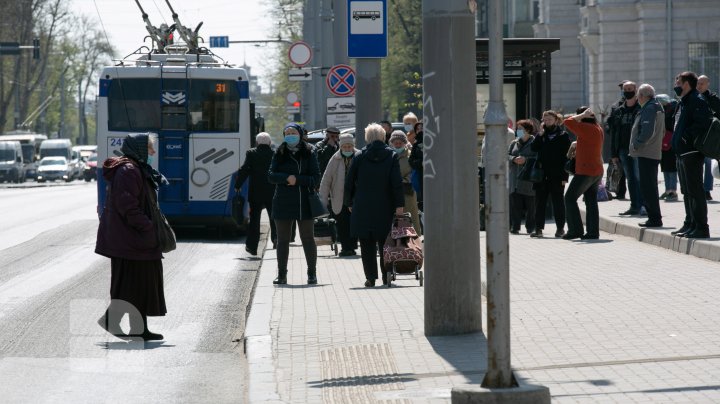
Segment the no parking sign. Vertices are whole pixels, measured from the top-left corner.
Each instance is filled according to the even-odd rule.
[[[326,85],[331,93],[339,97],[349,96],[354,94],[356,83],[356,78],[354,70],[349,66],[344,64],[340,64],[332,67],[329,71],[326,77]]]

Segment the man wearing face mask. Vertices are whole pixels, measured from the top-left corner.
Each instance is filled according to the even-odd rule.
[[[407,138],[408,142],[412,145],[415,143],[415,139],[416,135],[414,131],[414,126],[418,121],[417,117],[413,112],[409,112],[403,116],[403,123]]]
[[[671,234],[689,238],[706,238],[710,237],[707,219],[707,203],[703,187],[703,172],[704,156],[694,146],[694,140],[707,132],[712,121],[712,113],[705,99],[697,90],[698,76],[692,72],[683,72],[676,77],[674,90],[677,96],[681,97],[675,117],[675,125],[672,140],[672,148],[678,157],[678,172],[681,191],[684,197],[685,219],[682,227]]]
[[[623,84],[623,97],[626,99],[623,105],[619,107],[616,113],[616,120],[613,126],[613,130],[611,142],[612,158],[615,164],[621,163],[627,180],[627,187],[629,191],[631,202],[629,209],[619,214],[622,215],[642,215],[644,212],[642,195],[640,191],[638,162],[636,158],[629,155],[630,147],[630,139],[633,125],[636,117],[640,109],[636,93],[636,83],[628,81]]]

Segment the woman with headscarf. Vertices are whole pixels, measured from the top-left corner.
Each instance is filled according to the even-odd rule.
[[[310,192],[315,192],[320,184],[319,164],[312,145],[303,140],[304,129],[296,123],[288,123],[283,129],[284,141],[277,149],[272,159],[268,176],[269,183],[276,185],[275,193],[273,198],[272,217],[276,224],[277,242],[278,275],[273,284],[287,284],[287,267],[293,222],[297,222],[298,227],[307,265],[307,284],[317,284],[316,268],[317,254],[317,249],[314,238],[314,222],[310,207],[309,198]]]
[[[358,155],[361,152],[355,148],[355,140],[353,135],[349,134],[344,134],[339,137],[339,149],[330,159],[321,181],[319,193],[320,199],[324,205],[329,206],[337,222],[338,238],[341,245],[341,250],[338,256],[355,256],[358,244],[358,240],[350,235],[350,221],[351,215],[347,207],[344,203],[345,180],[354,156]]]
[[[107,184],[104,207],[100,216],[95,252],[111,259],[110,304],[105,313],[98,322],[105,330],[118,337],[136,337],[145,340],[161,340],[164,336],[148,331],[147,316],[164,316],[167,310],[164,297],[162,255],[154,224],[151,219],[150,206],[157,203],[157,191],[160,185],[168,184],[167,180],[158,172],[151,167],[156,141],[153,134],[129,134],[123,141],[121,151],[124,156],[108,158],[103,164],[103,176]],[[122,333],[120,322],[125,313],[129,314],[130,330],[128,334]]]
[[[390,145],[397,154],[400,167],[405,204],[404,211],[410,214],[414,229],[418,235],[422,235],[416,195],[411,182],[412,167],[409,162],[410,152],[407,136],[401,130],[396,130],[391,135],[389,141]]]
[[[384,143],[385,137],[384,129],[379,124],[373,123],[365,127],[365,138],[367,145],[353,160],[346,179],[344,196],[346,205],[352,214],[351,219],[351,234],[360,239],[361,256],[366,279],[365,287],[374,287],[378,276],[378,267],[377,254],[380,250],[380,266],[382,274],[383,284],[387,284],[382,248],[392,226],[393,214],[399,215],[403,214],[404,200],[398,157],[393,150]]]

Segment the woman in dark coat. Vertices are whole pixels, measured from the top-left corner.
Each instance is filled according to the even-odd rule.
[[[98,322],[105,330],[118,337],[138,337],[144,340],[161,340],[164,336],[148,331],[147,316],[164,316],[166,312],[163,283],[162,253],[158,245],[157,235],[149,211],[149,203],[157,203],[157,190],[160,184],[167,184],[166,179],[149,165],[154,154],[154,137],[149,134],[131,134],[124,139],[122,149],[123,157],[107,159],[103,165],[103,176],[107,182],[105,203],[100,218],[95,253],[111,258],[111,304]],[[120,322],[125,313],[129,315],[130,331],[125,335],[120,328]]]
[[[544,112],[542,118],[542,129],[531,144],[531,150],[538,153],[538,160],[543,166],[545,177],[543,181],[535,184],[535,190],[536,222],[535,231],[530,237],[543,237],[543,231],[545,223],[545,213],[548,195],[551,197],[556,228],[555,237],[560,237],[564,236],[565,218],[564,189],[568,179],[568,174],[564,171],[564,166],[567,160],[567,153],[571,143],[569,135],[562,128],[562,117],[557,112],[550,110]]]
[[[296,123],[288,123],[284,129],[284,141],[277,149],[272,159],[268,176],[269,183],[276,185],[272,206],[272,218],[276,223],[277,239],[278,276],[272,283],[277,284],[287,284],[287,266],[292,228],[293,223],[297,221],[307,265],[308,284],[317,284],[316,272],[317,248],[314,239],[314,222],[311,211],[308,197],[310,192],[314,192],[320,186],[320,177],[318,161],[313,149],[312,145],[302,140],[303,128]]]
[[[345,205],[351,210],[351,235],[359,238],[363,265],[366,278],[365,287],[373,287],[378,277],[378,265],[376,257],[379,248],[383,285],[387,282],[382,251],[385,240],[391,229],[393,214],[401,215],[403,213],[404,199],[401,174],[398,158],[394,151],[385,144],[385,132],[381,125],[372,123],[365,130],[365,138],[367,145],[352,161],[345,184]]]

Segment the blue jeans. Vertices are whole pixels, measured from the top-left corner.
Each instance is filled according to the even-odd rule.
[[[572,235],[583,235],[583,225],[577,201],[581,194],[583,195],[586,208],[586,223],[588,235],[599,235],[599,211],[597,198],[598,186],[603,176],[596,176],[574,175],[569,185],[564,197],[568,230],[567,234]]]
[[[704,177],[703,186],[705,191],[708,192],[712,191],[714,178],[713,178],[711,169],[712,165],[712,159],[706,157],[704,161]]]
[[[643,205],[642,195],[640,190],[639,175],[639,169],[637,159],[628,155],[628,150],[619,149],[619,155],[627,181],[627,186],[630,196],[631,203],[630,210],[635,210],[639,211]]]
[[[672,171],[674,172],[663,172],[664,179],[665,185],[665,190],[666,192],[671,191],[677,191],[677,181],[678,183],[677,171]]]

